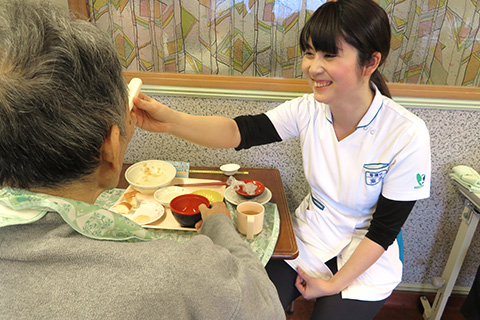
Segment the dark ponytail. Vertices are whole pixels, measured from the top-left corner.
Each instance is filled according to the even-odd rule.
[[[382,94],[387,97],[392,98],[391,94],[386,81],[382,74],[377,69],[371,76],[370,80],[374,83]]]

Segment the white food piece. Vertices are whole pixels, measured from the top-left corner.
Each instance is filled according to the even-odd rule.
[[[256,193],[257,187],[254,183],[250,182],[249,182],[243,185],[243,191],[249,195],[254,195]]]
[[[126,202],[121,202],[115,207],[115,211],[120,214],[124,215],[129,213],[132,208],[132,206],[130,203]]]
[[[138,96],[139,93],[141,89],[143,83],[141,79],[137,78],[133,78],[129,83],[128,87],[129,91],[129,96],[128,100],[129,106],[129,110],[131,111],[133,107],[133,98],[137,96]]]
[[[132,192],[125,193],[124,196],[125,199],[133,208],[137,208],[139,203],[138,199],[137,198],[138,191],[130,191]]]
[[[244,190],[242,191],[248,194],[246,195],[251,195],[249,196],[255,195],[257,189],[257,185],[252,182],[245,183],[244,181],[238,180],[234,178],[236,177],[230,176],[227,180],[227,185],[232,186],[233,189],[237,191],[240,190]]]

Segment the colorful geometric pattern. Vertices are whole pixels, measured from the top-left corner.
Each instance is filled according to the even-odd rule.
[[[480,35],[479,31],[480,15],[480,1],[476,0],[434,1],[393,1],[383,0],[379,2],[389,15],[392,27],[392,39],[391,51],[386,63],[381,69],[388,81],[394,82],[462,86],[480,86],[479,70],[480,66]]]
[[[302,77],[301,66],[301,54],[298,44],[299,34],[305,22],[317,7],[327,0],[89,0],[91,19],[94,23],[109,34],[117,47],[125,70],[138,71],[168,72],[296,78]],[[409,0],[378,0],[379,4],[385,9],[390,18],[392,29],[391,53],[384,66],[380,69],[389,82],[467,86],[480,86],[480,0],[443,0],[435,1]]]

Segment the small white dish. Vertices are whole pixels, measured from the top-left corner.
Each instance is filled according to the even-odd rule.
[[[224,194],[224,198],[231,203],[235,205],[237,205],[243,202],[251,201],[260,203],[262,205],[267,203],[271,200],[272,196],[272,195],[271,191],[267,188],[265,188],[265,191],[261,194],[255,197],[248,199],[240,195],[234,190],[233,186],[229,186],[225,191]]]
[[[224,175],[230,176],[236,174],[240,167],[240,165],[231,163],[232,164],[225,164],[221,166],[220,165],[220,170],[222,171]]]
[[[189,193],[185,188],[177,186],[170,186],[168,187],[162,188],[157,190],[154,194],[154,198],[164,206],[169,208],[170,201],[174,198],[180,195]]]

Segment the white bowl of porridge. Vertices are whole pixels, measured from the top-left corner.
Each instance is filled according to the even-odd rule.
[[[134,164],[127,169],[125,173],[125,177],[128,183],[136,190],[143,194],[153,194],[158,189],[170,185],[176,174],[176,168],[171,164],[165,161],[159,160],[146,160]]]

